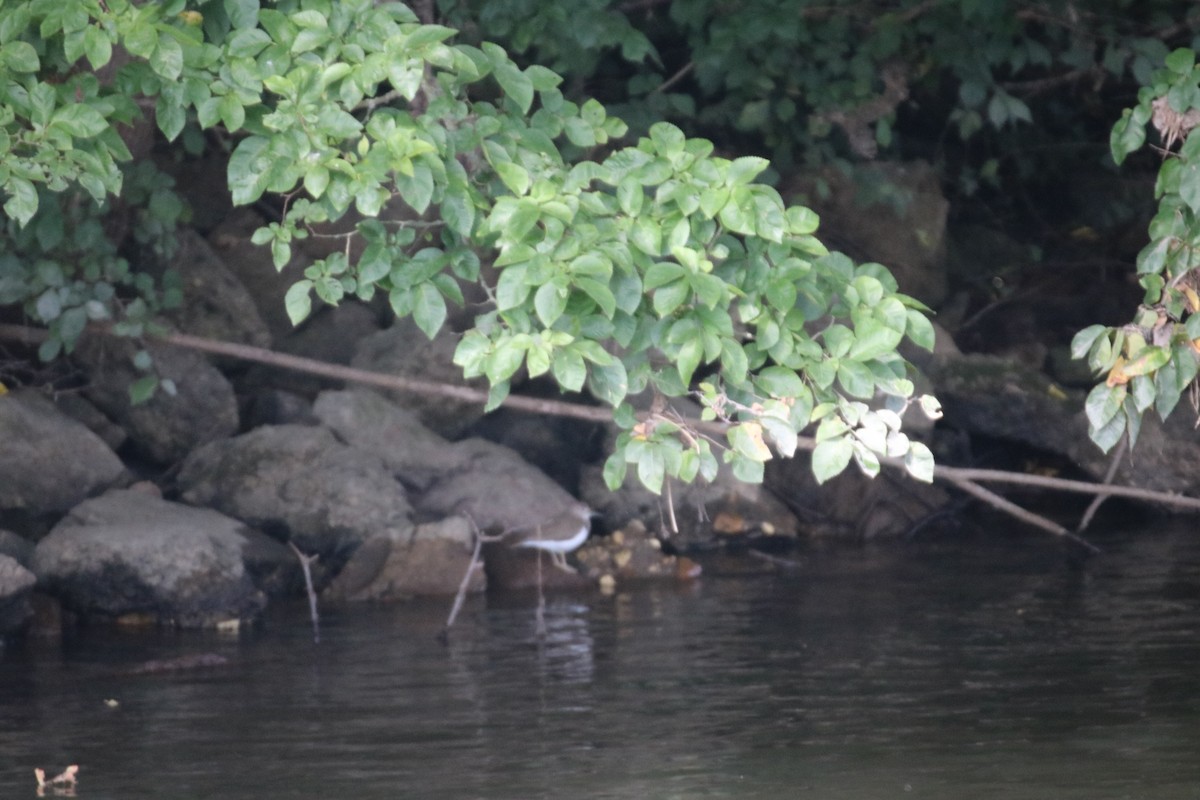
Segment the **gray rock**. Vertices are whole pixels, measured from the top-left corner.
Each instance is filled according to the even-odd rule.
[[[359,341],[379,331],[380,327],[375,312],[362,303],[348,300],[335,307],[322,307],[315,309],[313,315],[299,326],[276,340],[275,351],[311,359],[329,364],[349,365],[357,350]],[[312,398],[321,389],[341,386],[342,382],[335,379],[263,364],[255,364],[238,384],[244,391],[256,393],[271,389],[282,390]]]
[[[260,428],[232,439],[209,443],[193,452],[184,462],[178,480],[185,502],[213,508],[272,534],[286,536],[307,554],[317,554],[331,568],[339,567],[357,546],[379,534],[402,538],[412,532],[411,509],[403,489],[378,457],[341,443],[325,428],[286,425]]]
[[[259,315],[266,324],[273,340],[279,341],[294,329],[287,314],[284,300],[287,289],[302,277],[302,272],[312,261],[296,249],[287,270],[276,270],[269,247],[252,244],[251,239],[255,230],[266,224],[265,220],[252,209],[240,208],[232,210],[209,235],[208,240],[214,251],[227,267],[247,289],[257,305]]]
[[[272,337],[245,285],[238,279],[205,239],[189,228],[181,228],[177,233],[179,248],[171,260],[171,266],[179,272],[182,283],[185,302],[167,315],[181,330],[194,335],[266,348],[271,347]]]
[[[27,566],[31,563],[34,547],[32,543],[10,531],[0,529],[0,555],[9,556],[23,566]]]
[[[486,392],[486,383],[481,378],[466,382],[459,367],[452,363],[459,336],[445,326],[432,342],[408,319],[397,321],[392,327],[361,340],[351,366],[371,371],[459,386],[469,386]],[[483,403],[397,390],[388,392],[388,396],[417,415],[421,422],[438,433],[452,439],[459,437],[483,415]]]
[[[84,502],[71,511],[36,548],[32,565],[40,583],[67,607],[84,617],[148,619],[159,624],[193,627],[211,626],[226,620],[250,618],[263,609],[265,600],[244,565],[244,554],[249,542],[245,525],[216,512],[165,501],[143,492],[122,490]]]
[[[358,549],[324,594],[327,599],[338,601],[384,601],[419,596],[443,596],[456,594],[470,565],[473,546],[473,535],[468,522],[460,517],[450,517],[441,521],[419,525],[411,536],[401,539],[381,536],[371,539]],[[468,592],[481,592],[487,587],[482,569],[475,568],[468,583]]]
[[[83,424],[105,442],[116,453],[128,440],[128,434],[81,394],[73,392],[56,393],[51,399],[55,406],[62,412]]]
[[[930,375],[945,414],[946,423],[967,433],[1008,441],[1065,457],[1093,478],[1102,480],[1112,460],[1088,438],[1084,406],[1085,392],[1059,387],[1042,373],[1003,358],[974,354],[936,359],[930,366]],[[1193,427],[1194,418],[1182,406],[1164,423],[1152,410],[1145,413],[1138,441],[1130,456],[1123,459],[1113,479],[1116,484],[1196,496],[1200,491],[1200,444]]]
[[[32,514],[63,513],[91,495],[117,484],[127,477],[120,460],[102,440],[82,424],[58,411],[51,402],[33,390],[19,390],[0,397],[0,491],[0,510],[18,510]]]
[[[857,165],[852,175],[833,167],[823,170],[817,178],[802,179],[780,189],[786,196],[802,194],[806,204],[821,215],[820,238],[833,247],[845,250],[854,260],[876,262],[886,265],[898,281],[901,290],[932,306],[938,306],[945,297],[947,283],[944,253],[949,204],[941,190],[940,180],[931,164],[919,161],[903,163],[882,161]],[[818,179],[828,187],[824,194],[815,190]],[[877,187],[887,187],[887,194],[879,192]]]
[[[458,461],[458,466],[440,477],[433,486],[419,498],[418,509],[427,516],[438,518],[459,514],[469,516],[481,530],[506,530],[529,529],[563,512],[576,500],[542,472],[526,462],[510,448],[480,439],[468,439],[448,447],[450,455]]]
[[[34,574],[9,556],[0,554],[0,638],[10,635],[20,630],[34,614],[30,600],[30,595],[36,582]]]
[[[343,391],[325,391],[319,395],[313,407],[313,414],[343,441],[357,448],[377,455],[392,472],[407,486],[419,492],[427,490],[441,477],[462,467],[463,454],[444,438],[425,427],[414,414],[398,406],[375,391],[364,389],[351,389]]]
[[[179,461],[197,445],[232,435],[238,429],[238,409],[231,384],[200,353],[155,342],[146,343],[159,376],[173,381],[178,393],[172,395],[161,389],[149,400],[136,406],[131,404],[128,391],[131,384],[142,376],[131,363],[138,346],[131,340],[94,336],[83,339],[75,353],[92,378],[86,394],[96,405],[125,429],[131,439],[146,456],[158,463],[171,464]]]

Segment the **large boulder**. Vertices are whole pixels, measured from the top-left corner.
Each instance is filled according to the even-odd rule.
[[[33,390],[17,390],[0,397],[0,484],[0,513],[15,512],[26,518],[61,514],[85,499],[125,480],[126,472],[120,460],[104,442],[84,425],[58,411],[54,404]]]
[[[1104,479],[1112,458],[1100,450],[1089,438],[1084,406],[1085,392],[1061,387],[1040,372],[1004,358],[976,354],[935,359],[928,367],[945,414],[945,423],[967,434],[1007,442],[1065,458],[1094,479]],[[1200,440],[1194,432],[1194,418],[1182,405],[1163,423],[1153,411],[1147,410],[1132,457],[1124,458],[1112,480],[1116,484],[1194,496],[1200,492]]]
[[[474,542],[473,533],[467,520],[460,517],[450,517],[443,520],[419,525],[411,536],[401,539],[388,536],[376,536],[357,550],[324,594],[327,599],[349,601],[383,601],[422,596],[452,595],[457,592],[471,564]],[[487,588],[483,570],[474,568],[468,581],[467,591],[478,592]]]
[[[265,323],[274,341],[279,341],[294,329],[286,311],[285,296],[291,285],[302,278],[303,271],[312,262],[297,249],[285,270],[278,270],[274,265],[270,247],[253,244],[252,237],[256,229],[267,224],[265,219],[252,209],[240,208],[232,211],[209,233],[208,241],[216,254],[247,289],[257,304],[258,314]]]
[[[340,443],[326,428],[289,425],[263,427],[237,437],[207,444],[193,452],[184,462],[177,481],[186,503],[213,508],[276,536],[288,539],[307,554],[319,555],[323,563],[336,571],[359,545],[381,533],[399,539],[412,533],[411,510],[404,490],[377,456]]]
[[[32,616],[33,610],[30,601],[30,594],[36,582],[34,574],[8,555],[0,554],[0,640],[20,630]]]
[[[266,348],[271,347],[271,335],[249,292],[204,238],[190,228],[181,228],[177,233],[178,249],[171,258],[171,266],[179,272],[185,301],[168,316],[183,331],[194,335]]]
[[[463,460],[461,452],[443,437],[427,428],[414,413],[400,407],[375,391],[357,388],[341,391],[325,391],[319,395],[313,407],[313,414],[347,444],[375,455],[411,490],[422,493],[445,475],[460,468]]]
[[[818,176],[796,180],[780,189],[785,196],[800,195],[802,200],[821,215],[821,239],[827,243],[845,251],[858,261],[873,261],[886,265],[896,278],[901,290],[932,306],[938,306],[946,296],[947,280],[944,260],[946,227],[949,205],[942,191],[936,170],[927,162],[918,161],[903,163],[881,161],[857,165],[853,173],[834,167],[825,168]]]
[[[487,390],[483,379],[465,380],[459,367],[452,362],[460,336],[448,327],[443,327],[434,340],[430,341],[411,319],[398,320],[392,327],[360,340],[352,365],[356,368],[409,378]],[[483,403],[474,401],[466,401],[440,396],[389,389],[388,395],[401,405],[416,414],[423,424],[442,435],[452,439],[459,437],[483,415]]]
[[[232,435],[238,428],[238,409],[232,386],[201,353],[157,342],[146,342],[145,347],[152,357],[154,369],[159,376],[174,382],[175,394],[160,388],[147,402],[134,405],[129,397],[129,386],[144,375],[133,366],[133,357],[139,346],[130,340],[113,337],[90,336],[82,339],[75,355],[89,373],[88,398],[123,427],[142,455],[159,464],[173,464],[181,460],[195,447],[203,443]]]
[[[36,547],[32,567],[44,589],[59,597],[65,607],[85,618],[135,621],[184,627],[204,627],[255,616],[265,605],[265,596],[255,585],[244,561],[250,538],[244,524],[211,510],[193,508],[132,490],[118,490],[78,505]]]

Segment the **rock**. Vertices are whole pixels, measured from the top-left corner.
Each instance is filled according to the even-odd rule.
[[[878,162],[857,165],[855,172],[850,175],[835,167],[826,168],[815,178],[797,180],[781,189],[785,197],[801,194],[804,202],[821,216],[820,238],[832,247],[844,250],[855,260],[883,263],[896,278],[901,291],[935,307],[945,298],[947,282],[943,256],[949,204],[942,192],[936,170],[927,162],[915,161],[906,163]],[[818,182],[824,183],[826,192],[815,191]]]
[[[313,407],[313,414],[347,444],[376,455],[408,487],[417,492],[425,491],[443,476],[463,466],[464,454],[444,438],[425,427],[414,414],[400,407],[373,390],[357,388],[343,391],[325,391],[319,395]]]
[[[71,511],[36,547],[33,563],[40,584],[63,601],[64,606],[84,617],[116,621],[133,618],[164,625],[203,627],[254,616],[265,606],[265,597],[254,585],[243,559],[248,542],[245,525],[216,512],[165,501],[141,492],[121,490],[84,502]]]
[[[34,549],[34,545],[25,539],[10,531],[0,529],[0,555],[8,556],[27,568],[31,561]]]
[[[336,307],[318,308],[309,319],[277,340],[275,349],[279,352],[303,357],[330,364],[349,365],[357,350],[359,341],[379,331],[380,327],[375,312],[362,303],[347,300]],[[343,381],[257,363],[250,369],[239,385],[247,393],[260,393],[265,389],[283,390],[310,398],[322,389],[341,386]]]
[[[0,511],[15,511],[32,516],[61,514],[88,497],[124,481],[127,476],[121,461],[101,439],[79,422],[63,414],[49,401],[33,390],[17,390],[0,397],[0,483]]]
[[[991,356],[977,354],[935,359],[929,370],[944,411],[946,424],[976,436],[1005,441],[1065,458],[1094,479],[1103,479],[1112,458],[1089,440],[1084,406],[1085,392],[1061,388],[1040,372],[1015,362]],[[1152,410],[1145,413],[1138,441],[1130,457],[1123,459],[1112,482],[1122,485],[1195,496],[1200,490],[1200,445],[1193,428],[1194,418],[1180,407],[1164,424]]]
[[[528,530],[560,514],[576,501],[572,495],[509,448],[480,439],[468,439],[449,446],[446,454],[458,461],[456,466],[437,478],[417,502],[419,513],[436,518],[459,514],[466,516],[487,536],[509,531]],[[499,541],[484,548],[489,585],[504,589],[533,586],[538,583],[539,555],[536,551],[515,548]],[[552,567],[549,558],[542,558],[542,586],[586,586],[584,577]]]
[[[56,407],[66,415],[80,422],[102,439],[115,454],[128,440],[128,434],[81,394],[74,392],[60,392],[50,398]]]
[[[664,554],[661,544],[637,519],[624,528],[613,532],[610,536],[592,539],[576,554],[583,573],[591,580],[610,585],[639,580],[686,580],[696,578],[700,573],[698,565],[683,557]]]
[[[272,341],[271,333],[260,314],[252,296],[205,239],[189,227],[177,230],[178,251],[170,259],[170,266],[177,270],[182,281],[184,301],[179,308],[169,312],[168,317],[184,332],[198,336],[270,349]]]
[[[234,209],[208,236],[209,243],[226,266],[246,288],[257,305],[259,315],[266,324],[273,341],[280,341],[294,329],[287,314],[284,298],[291,285],[302,278],[303,271],[312,261],[298,251],[294,251],[291,261],[283,271],[276,270],[269,247],[254,244],[251,239],[255,230],[268,224],[258,213],[248,208]]]
[[[417,500],[418,511],[438,519],[458,513],[469,516],[481,530],[507,530],[528,529],[563,512],[576,500],[569,493],[510,449],[481,439],[468,439],[448,447],[449,454],[457,460],[457,465],[438,479],[435,484]]]
[[[470,564],[474,543],[473,534],[468,522],[460,517],[450,517],[441,521],[419,525],[411,536],[401,540],[380,535],[368,541],[353,554],[347,564],[324,593],[325,598],[336,601],[376,601],[400,599],[416,596],[443,596],[456,594]],[[479,592],[487,588],[483,570],[476,568],[468,584],[468,592]]]
[[[9,555],[0,554],[0,640],[22,629],[31,618],[33,614],[30,595],[36,583],[35,575]]]
[[[907,536],[950,501],[950,496],[941,485],[923,483],[910,478],[902,471],[886,469],[874,479],[867,477],[852,463],[842,474],[819,485],[813,477],[809,453],[798,452],[795,458],[770,462],[764,483],[797,514],[801,534],[814,538],[843,538],[862,540]],[[713,522],[719,529],[721,520],[717,518]]]
[[[431,342],[410,319],[398,320],[392,327],[361,340],[351,365],[360,369],[487,391],[484,379],[465,380],[459,367],[452,363],[459,336],[445,326]],[[390,390],[386,394],[403,407],[415,413],[422,423],[436,432],[451,439],[458,438],[483,416],[483,402],[466,401],[440,396]]]
[[[412,533],[411,510],[404,490],[377,456],[340,443],[328,429],[283,424],[260,428],[238,437],[207,444],[193,452],[184,462],[177,481],[186,502],[216,509],[274,535],[288,538],[307,555],[318,555],[326,566],[336,571],[360,544],[379,535],[400,539]]]
[[[173,464],[181,460],[197,445],[232,435],[238,429],[238,410],[232,386],[201,353],[156,342],[147,342],[144,347],[151,354],[157,375],[174,382],[176,392],[173,396],[161,388],[146,402],[132,406],[129,395],[129,386],[143,375],[134,368],[132,359],[138,347],[132,340],[93,336],[81,340],[75,355],[88,371],[91,381],[86,391],[87,397],[124,429],[142,454],[159,464]]]

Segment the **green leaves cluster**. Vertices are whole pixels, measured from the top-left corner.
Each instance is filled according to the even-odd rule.
[[[872,474],[881,455],[904,457],[915,476],[931,478],[929,450],[901,434],[899,418],[914,390],[896,348],[905,337],[929,349],[934,334],[920,304],[900,293],[887,269],[828,252],[814,235],[818,218],[757,179],[769,165],[763,158],[719,158],[707,140],[687,137],[671,123],[655,124],[634,146],[616,146],[627,126],[594,100],[576,103],[563,96],[558,75],[542,66],[518,67],[498,45],[452,43],[453,29],[420,23],[404,5],[363,0],[283,0],[268,7],[253,0],[213,0],[190,9],[180,2],[136,6],[111,0],[60,26],[39,3],[34,34],[13,35],[68,68],[79,58],[106,60],[103,46],[73,50],[75,39],[121,45],[133,56],[106,85],[88,84],[96,113],[109,126],[128,110],[108,98],[116,92],[154,96],[158,128],[171,140],[191,129],[217,128],[234,142],[227,173],[234,202],[248,204],[269,193],[283,197],[282,215],[253,234],[282,270],[291,260],[292,246],[322,225],[342,231],[346,246],[309,266],[287,294],[287,311],[297,323],[311,312],[313,297],[328,303],[385,295],[397,316],[410,316],[433,338],[469,291],[487,300],[473,327],[462,334],[454,359],[467,376],[488,378],[491,408],[501,402],[518,376],[550,375],[567,391],[587,390],[611,406],[623,431],[604,471],[610,485],[620,484],[630,467],[655,492],[667,477],[712,479],[723,459],[741,479],[759,480],[772,451],[792,455],[801,429],[817,424],[816,474],[823,481],[853,461]],[[703,402],[707,418],[727,425],[723,436],[671,413],[667,400],[689,395]],[[13,115],[14,133],[35,136],[75,98],[56,91],[48,117]],[[73,137],[39,139],[29,159],[67,159],[84,146]],[[659,398],[650,417],[636,416],[629,396],[649,390]],[[94,148],[112,137],[108,127],[83,141]],[[90,161],[80,173],[102,178],[107,166]],[[11,202],[33,213],[5,184]]]
[[[1137,257],[1137,272],[1145,297],[1132,323],[1119,328],[1092,325],[1077,334],[1072,343],[1073,356],[1087,359],[1091,368],[1107,378],[1090,392],[1086,405],[1090,437],[1107,452],[1127,431],[1131,443],[1136,442],[1144,412],[1152,408],[1164,419],[1176,406],[1184,390],[1193,384],[1200,366],[1200,196],[1200,136],[1189,135],[1200,122],[1200,70],[1193,50],[1182,47],[1166,56],[1165,68],[1154,72],[1139,93],[1137,105],[1125,111],[1111,134],[1111,150],[1118,165],[1146,143],[1146,126],[1151,123],[1159,133],[1165,154],[1154,189],[1160,206],[1149,227],[1150,240]]]

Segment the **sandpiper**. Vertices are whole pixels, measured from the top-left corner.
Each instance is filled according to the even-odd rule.
[[[568,572],[575,572],[566,562],[565,555],[579,548],[589,536],[591,519],[598,514],[583,502],[575,501],[557,515],[544,522],[525,529],[513,531],[512,536],[516,539],[511,545],[515,547],[532,548],[550,553],[556,566]]]

